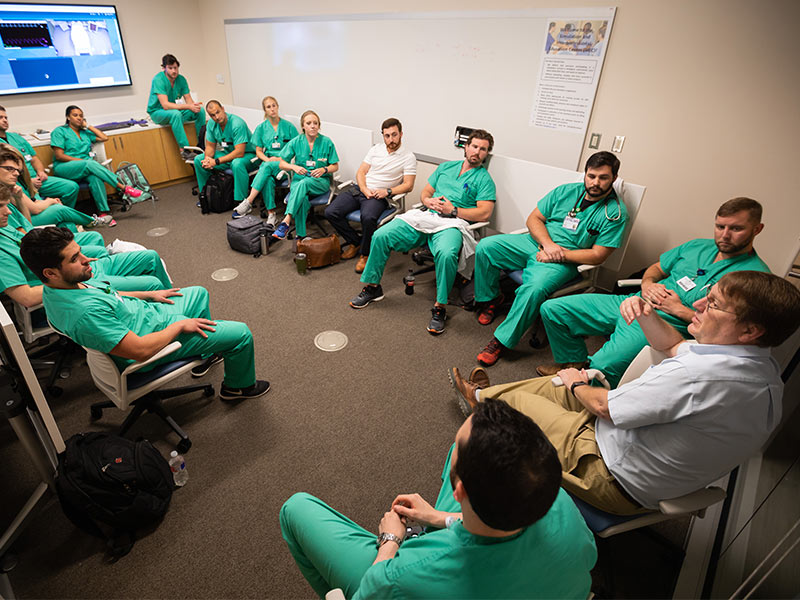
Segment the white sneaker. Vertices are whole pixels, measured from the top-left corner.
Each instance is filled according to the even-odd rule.
[[[277,212],[273,212],[268,214],[267,221],[266,221],[268,226],[269,225],[273,227],[275,227],[279,221],[279,218]]]
[[[234,219],[242,217],[250,213],[252,209],[251,205],[245,198],[234,210],[232,216]]]
[[[94,220],[95,218],[95,223],[99,225],[109,225],[113,219],[110,214],[106,214],[98,216],[93,215]]]

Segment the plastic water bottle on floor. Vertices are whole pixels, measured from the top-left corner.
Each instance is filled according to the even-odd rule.
[[[172,451],[170,456],[169,465],[173,475],[175,485],[180,487],[186,484],[188,480],[188,473],[183,456],[176,451]]]

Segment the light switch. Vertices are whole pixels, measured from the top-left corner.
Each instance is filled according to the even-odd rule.
[[[216,74],[216,80],[218,84],[224,84],[225,80],[224,76],[225,75],[217,73],[219,74]]]
[[[621,152],[624,144],[625,138],[625,136],[615,136],[615,138],[612,146],[612,150],[615,152]]]
[[[599,147],[600,142],[601,138],[601,134],[597,133],[592,133],[590,137],[589,148],[594,149],[598,149]]]

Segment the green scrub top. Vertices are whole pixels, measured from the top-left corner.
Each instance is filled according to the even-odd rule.
[[[749,254],[745,254],[719,261],[713,262],[719,251],[713,239],[695,239],[687,242],[662,254],[659,260],[661,268],[669,276],[659,282],[677,293],[682,303],[688,307],[707,294],[712,285],[721,279],[725,273],[734,271],[751,270],[769,273],[770,269],[760,258],[754,250]],[[689,290],[684,290],[677,282],[687,276],[695,286]]]
[[[68,125],[63,125],[54,129],[51,134],[51,147],[63,149],[64,153],[75,158],[87,160],[91,158],[92,144],[97,140],[96,136],[91,130],[87,129],[82,130],[79,135]]]
[[[31,177],[35,178],[37,174],[30,160],[35,156],[35,152],[30,143],[18,134],[11,132],[6,132],[6,138],[0,137],[0,143],[4,143],[10,145],[20,151],[24,158],[25,164]]]
[[[16,229],[9,220],[9,224],[0,229],[0,290],[4,291],[9,288],[20,285],[38,286],[42,284],[38,278],[23,262],[20,255],[20,242],[24,234]]]
[[[103,281],[92,279],[85,283],[91,287],[84,289],[63,290],[44,286],[43,293],[43,303],[50,322],[60,331],[81,345],[103,352],[108,353],[131,331],[140,336],[162,330],[182,316],[172,315],[162,311],[163,304],[126,296],[121,296],[116,289]],[[136,361],[112,356],[120,371]]]
[[[267,156],[272,157],[280,156],[280,152],[285,145],[299,135],[295,126],[287,120],[281,119],[278,126],[277,131],[267,118],[262,123],[257,126],[253,133],[251,141],[253,146],[262,148],[262,150]]]
[[[228,120],[223,131],[218,123],[212,120],[207,121],[206,141],[217,144],[216,153],[227,154],[233,151],[236,144],[246,143],[245,153],[254,153],[255,149],[251,141],[251,133],[245,121],[241,118],[231,113],[227,113]]]
[[[305,134],[301,133],[292,139],[280,152],[280,157],[287,162],[291,162],[294,157],[295,164],[305,167],[309,172],[318,168],[323,168],[339,162],[339,158],[334,145],[331,139],[321,134],[318,135],[314,143],[313,156]],[[320,178],[331,179],[332,175],[329,173]],[[294,174],[293,177],[307,177],[310,175],[302,175]]]
[[[163,110],[162,106],[158,98],[159,94],[166,95],[169,102],[175,103],[177,99],[181,98],[190,93],[189,85],[185,77],[179,74],[176,79],[173,85],[163,70],[155,75],[152,81],[150,94],[147,107],[147,112],[151,113],[157,110]]]
[[[552,190],[538,202],[537,207],[545,218],[545,226],[553,242],[567,249],[586,249],[596,245],[612,248],[618,248],[622,243],[628,218],[628,214],[624,203],[618,199],[613,189],[604,201],[595,202],[575,217],[579,221],[575,230],[563,227],[565,219],[574,206],[579,208],[584,196],[585,188],[583,181],[559,186]],[[618,214],[620,219],[612,221]],[[606,217],[606,206],[609,217]]]
[[[433,196],[443,196],[458,208],[476,208],[478,201],[496,201],[496,190],[494,182],[486,169],[482,166],[470,169],[463,174],[459,175],[463,164],[462,160],[443,162],[429,178],[428,182],[435,190]]]

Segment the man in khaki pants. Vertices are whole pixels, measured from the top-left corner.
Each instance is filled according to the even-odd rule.
[[[760,449],[780,421],[783,386],[777,363],[771,358],[769,348],[779,345],[800,326],[800,291],[778,276],[756,271],[738,271],[727,274],[711,287],[707,296],[693,303],[696,312],[688,328],[697,343],[686,342],[678,331],[662,320],[645,300],[635,295],[626,299],[619,309],[627,325],[637,321],[651,346],[669,357],[634,380],[611,391],[590,385],[585,370],[565,369],[558,373],[564,385],[556,388],[548,376],[488,388],[488,378],[479,367],[465,381],[454,367],[449,373],[461,407],[468,410],[487,398],[500,399],[535,420],[557,450],[562,468],[562,486],[579,498],[607,512],[624,515],[656,508],[659,501],[688,494],[718,479]]]

